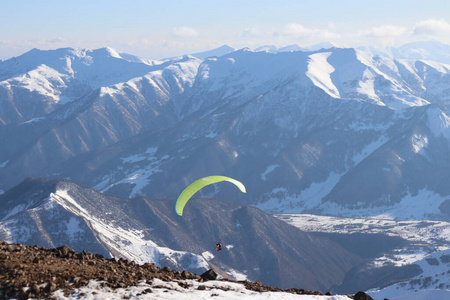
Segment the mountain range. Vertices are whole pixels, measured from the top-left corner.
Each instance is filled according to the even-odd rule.
[[[0,196],[0,239],[20,243],[50,248],[69,245],[76,251],[86,250],[109,258],[113,257],[132,260],[140,264],[152,262],[162,267],[167,266],[181,271],[186,270],[201,274],[210,268],[210,264],[241,280],[249,278],[284,288],[298,287],[313,289],[329,290],[342,284],[347,273],[353,268],[362,263],[363,259],[327,238],[304,232],[255,208],[212,199],[193,199],[186,208],[182,217],[175,214],[173,200],[140,198],[127,199],[101,194],[90,188],[80,186],[70,181],[62,180],[27,179],[19,185]],[[225,248],[220,252],[214,251],[215,244],[219,239]]]
[[[305,232],[286,223],[286,216],[272,217],[269,213],[309,214],[367,218],[367,226],[378,232],[373,220],[439,220],[442,227],[450,220],[450,75],[449,46],[432,41],[404,45],[397,48],[342,48],[328,43],[307,48],[294,45],[281,48],[267,45],[254,50],[225,46],[205,52],[153,61],[107,48],[93,50],[69,48],[43,51],[34,49],[20,56],[0,62],[0,239],[23,244],[56,247],[66,244],[78,251],[87,250],[109,257],[119,257],[141,263],[150,261],[163,266],[200,273],[212,266],[238,279],[259,280],[266,284],[287,288],[296,287],[345,293],[382,287],[408,278],[409,290],[429,287],[429,278],[448,270],[448,252],[445,247],[445,232],[439,232],[439,243],[425,246],[416,241],[384,235]],[[182,218],[175,214],[173,206],[178,194],[192,181],[208,175],[226,175],[241,181],[248,191],[244,195],[227,183],[211,185],[201,190],[189,203]],[[411,249],[427,252],[409,263],[399,263]],[[400,283],[381,291],[385,295],[405,287]],[[433,283],[436,288],[445,286],[445,275]],[[218,240],[224,244],[223,252],[215,252],[214,245]],[[416,224],[417,229],[430,225]],[[379,263],[391,259],[394,263]]]
[[[442,50],[449,46],[431,42],[406,45],[396,50],[397,58],[369,49],[340,48],[282,51],[235,50],[227,46],[208,53],[157,61],[146,60],[108,48],[93,50],[82,49],[32,50],[20,56],[0,62],[0,139],[3,145],[0,149],[0,189],[6,191],[29,177],[66,178],[109,194],[121,197],[146,196],[152,198],[174,199],[189,182],[207,175],[227,175],[242,181],[249,192],[241,196],[227,186],[215,186],[203,191],[201,197],[221,197],[237,203],[256,206],[268,212],[304,212],[347,216],[358,215],[374,216],[382,214],[395,218],[448,218],[450,213],[449,128],[450,74]],[[421,210],[407,214],[420,203]]]

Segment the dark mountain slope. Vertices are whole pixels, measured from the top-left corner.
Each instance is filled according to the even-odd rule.
[[[201,263],[202,255],[227,272],[244,274],[250,279],[259,280],[263,283],[283,287],[300,286],[304,288],[326,290],[341,283],[347,271],[361,263],[362,259],[344,249],[328,239],[305,233],[255,208],[213,199],[191,199],[186,208],[183,217],[176,215],[173,208],[175,200],[156,200],[144,198],[125,199],[101,194],[92,189],[80,186],[68,180],[35,180],[29,179],[0,197],[1,214],[0,237],[4,240],[48,247],[56,247],[66,244],[78,251],[84,249],[109,256],[113,255],[142,262],[153,260],[159,265],[169,265],[175,268],[189,267],[197,273],[207,266]],[[219,239],[224,245],[224,251],[214,252],[214,246]]]

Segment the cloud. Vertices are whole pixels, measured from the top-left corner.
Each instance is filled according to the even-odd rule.
[[[283,30],[282,33],[283,35],[300,36],[308,36],[312,34],[318,30],[308,28],[300,24],[296,23],[290,23],[285,25]]]
[[[446,34],[450,34],[450,23],[449,23],[444,20],[428,19],[430,20],[421,21],[416,23],[414,28],[413,33],[417,35],[433,35]]]
[[[255,26],[257,27],[246,28],[243,32],[241,36],[244,38],[256,38],[265,37],[269,35],[268,33],[264,31],[259,27]]]
[[[281,32],[275,35],[287,36],[291,37],[310,38],[330,39],[339,38],[340,36],[339,34],[332,32],[327,29],[321,29],[305,27],[304,25],[296,23],[290,23],[285,25]],[[332,28],[333,26],[329,27]]]
[[[374,27],[370,29],[367,31],[362,32],[362,35],[369,37],[393,37],[402,36],[408,30],[404,27],[402,27],[390,25],[384,25],[382,26]]]
[[[193,28],[185,26],[180,26],[182,27],[177,27],[173,29],[173,35],[177,37],[180,37],[185,38],[185,37],[189,38],[196,37],[198,36],[198,32]]]
[[[43,42],[45,43],[54,44],[52,43],[57,43],[66,42],[66,40],[62,38],[57,37],[57,38],[46,40]]]

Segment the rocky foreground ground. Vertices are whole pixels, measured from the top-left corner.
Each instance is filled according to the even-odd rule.
[[[52,298],[52,293],[57,290],[63,290],[67,296],[74,289],[87,285],[90,279],[94,279],[111,288],[123,288],[136,285],[140,282],[152,280],[156,278],[165,281],[177,281],[182,288],[184,279],[195,279],[201,281],[214,279],[208,276],[214,276],[214,271],[206,272],[200,276],[189,272],[172,270],[168,267],[160,268],[151,263],[139,265],[134,262],[121,259],[107,259],[102,256],[85,251],[78,253],[67,246],[50,249],[34,246],[27,246],[19,244],[11,244],[0,241],[0,299],[7,299],[14,298],[21,299],[36,298],[47,299]],[[315,292],[297,288],[283,289],[263,285],[259,282],[237,281],[244,284],[247,289],[260,292],[275,291],[282,291],[297,294],[307,294],[322,295],[322,292]],[[355,295],[349,295],[349,298],[360,299],[370,299],[368,298],[359,298],[359,293]]]

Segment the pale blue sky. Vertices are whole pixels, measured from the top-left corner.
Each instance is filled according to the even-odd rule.
[[[2,0],[0,4],[0,60],[19,55],[33,48],[52,49],[63,47],[80,47],[93,49],[108,46],[119,51],[153,59],[207,50],[226,44],[237,48],[248,47],[253,48],[270,44],[281,46],[292,44],[306,46],[326,41],[330,41],[343,46],[356,46],[362,44],[402,44],[410,41],[434,39],[450,44],[450,0],[388,0],[369,1],[357,0],[272,0],[230,0],[218,1],[208,0],[175,1],[143,0],[129,1],[79,0],[75,1],[53,0]]]

